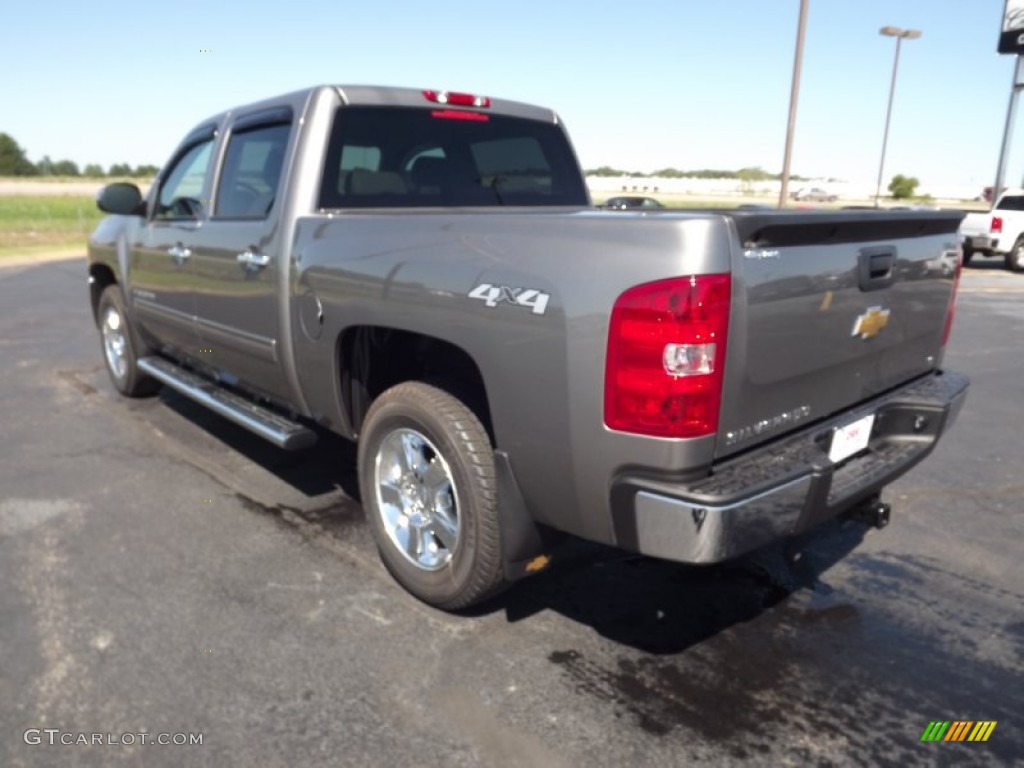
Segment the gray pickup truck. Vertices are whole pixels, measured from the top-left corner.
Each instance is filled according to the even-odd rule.
[[[445,609],[464,609],[547,563],[553,534],[564,533],[687,564],[721,561],[804,531],[838,515],[857,515],[883,525],[889,513],[879,491],[931,452],[962,406],[969,380],[942,369],[960,270],[957,214],[926,212],[723,211],[610,213],[593,209],[573,150],[558,116],[547,109],[463,93],[324,85],[226,111],[200,123],[180,144],[144,198],[133,184],[110,184],[97,195],[105,217],[90,239],[88,267],[91,301],[112,383],[125,396],[141,396],[167,385],[286,449],[309,449],[324,429],[358,442],[360,495],[382,559],[397,580],[418,598]]]

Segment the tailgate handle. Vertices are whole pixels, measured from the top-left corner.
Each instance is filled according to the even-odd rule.
[[[872,291],[888,287],[894,282],[897,257],[895,246],[880,246],[872,248],[862,249],[859,254],[859,286],[862,291]]]

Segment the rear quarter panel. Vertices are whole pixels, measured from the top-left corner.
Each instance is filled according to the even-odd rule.
[[[315,293],[324,307],[324,333],[315,341],[298,331],[295,346],[306,398],[314,412],[342,434],[348,432],[336,384],[336,341],[350,325],[377,325],[422,333],[454,344],[475,359],[485,382],[498,449],[507,451],[529,507],[541,522],[598,540],[612,541],[608,499],[610,480],[632,464],[672,472],[706,467],[712,456],[714,439],[662,440],[611,432],[603,424],[604,369],[609,315],[617,296],[634,285],[678,275],[727,272],[732,242],[724,220],[719,216],[618,214],[589,211],[538,212],[524,209],[495,212],[414,211],[349,213],[300,219],[296,238],[294,304]],[[543,315],[505,301],[492,307],[468,294],[482,284],[534,289],[551,296]]]

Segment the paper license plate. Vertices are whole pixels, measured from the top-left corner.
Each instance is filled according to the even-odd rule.
[[[834,463],[840,462],[867,447],[871,433],[875,414],[870,414],[850,424],[836,429],[833,434],[829,455],[830,460]]]

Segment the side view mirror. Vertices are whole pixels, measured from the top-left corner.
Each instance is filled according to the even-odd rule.
[[[135,184],[124,182],[115,182],[105,186],[97,193],[97,205],[100,210],[111,214],[134,215],[143,215],[143,198],[139,189]]]

